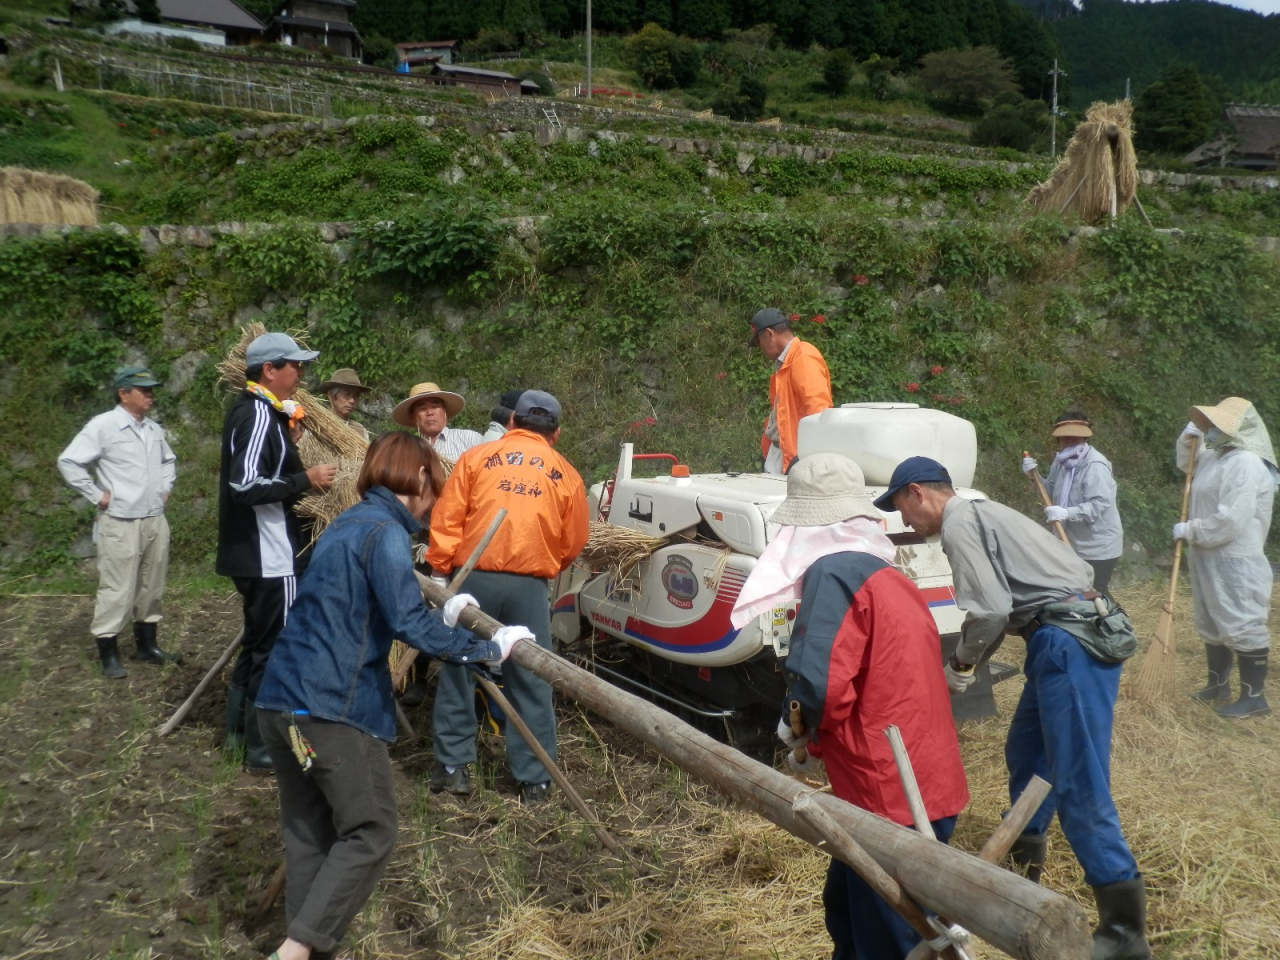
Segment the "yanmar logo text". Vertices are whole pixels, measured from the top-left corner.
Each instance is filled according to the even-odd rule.
[[[608,628],[618,631],[622,631],[622,623],[616,620],[605,616],[595,611],[590,611],[590,619],[594,622]]]

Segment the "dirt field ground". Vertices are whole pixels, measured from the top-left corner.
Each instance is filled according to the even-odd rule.
[[[163,631],[165,644],[182,649],[184,663],[162,669],[130,663],[128,681],[101,681],[87,632],[92,597],[32,595],[0,597],[0,958],[247,958],[268,954],[283,934],[282,907],[255,920],[256,901],[280,858],[273,781],[243,774],[215,751],[224,697],[217,685],[176,733],[161,740],[155,733],[238,629],[238,605],[231,594],[176,590]],[[355,958],[730,958],[813,958],[828,953],[819,897],[825,858],[780,830],[723,802],[699,782],[601,721],[564,702],[560,715],[564,769],[627,847],[629,860],[609,856],[561,798],[540,808],[522,808],[501,774],[501,741],[486,741],[477,796],[460,802],[428,794],[429,737],[395,747],[401,839],[388,874],[348,938]],[[1167,709],[1151,711],[1125,699],[1118,709],[1113,780],[1124,826],[1150,884],[1152,937],[1159,958],[1275,958],[1280,946],[1280,717],[1230,724],[1182,697]],[[954,842],[974,851],[992,830],[1004,805],[1002,738],[1022,681],[1014,679],[998,687],[1001,717],[964,726],[962,740],[973,798]],[[1081,875],[1055,825],[1047,883],[1089,904]],[[1202,681],[1201,657],[1184,600],[1179,635],[1179,685],[1184,694]],[[1154,584],[1119,589],[1145,638],[1154,624],[1162,588]],[[429,731],[429,709],[410,714],[420,733]],[[1022,644],[1012,640],[1001,655],[1016,662]]]

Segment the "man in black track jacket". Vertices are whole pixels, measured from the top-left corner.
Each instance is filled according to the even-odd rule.
[[[301,427],[302,409],[292,398],[301,381],[303,364],[318,357],[318,352],[303,350],[284,333],[266,333],[252,341],[246,352],[246,388],[228,413],[223,429],[219,491],[219,531],[216,573],[232,578],[243,602],[244,636],[228,693],[224,750],[237,753],[244,748],[246,765],[252,770],[271,770],[271,760],[262,743],[253,704],[269,655],[296,593],[295,558],[300,547],[298,521],[291,509],[309,489],[327,490],[337,471],[333,464],[304,469],[291,432]]]

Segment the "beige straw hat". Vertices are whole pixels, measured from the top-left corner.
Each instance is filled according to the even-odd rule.
[[[413,386],[407,399],[399,403],[393,410],[392,419],[399,425],[411,428],[415,426],[412,410],[415,405],[422,400],[434,397],[443,401],[449,420],[455,417],[465,408],[465,399],[459,394],[442,390],[436,383],[424,382]]]
[[[1243,398],[1229,397],[1222,400],[1219,404],[1212,406],[1193,406],[1190,411],[1190,419],[1203,431],[1207,431],[1211,425],[1229,436],[1234,437],[1238,435],[1247,415],[1252,408],[1252,404]]]
[[[362,384],[354,368],[341,368],[334,371],[330,378],[321,384],[319,388],[321,393],[327,393],[331,390],[341,388],[361,392],[369,392],[372,388]]]
[[[872,502],[865,487],[863,471],[856,462],[839,454],[817,453],[796,461],[787,475],[787,496],[770,519],[776,523],[794,526],[824,526],[861,516],[879,520],[881,515]]]
[[[1090,438],[1094,435],[1088,420],[1059,420],[1054,426],[1052,433],[1053,438],[1066,437]]]

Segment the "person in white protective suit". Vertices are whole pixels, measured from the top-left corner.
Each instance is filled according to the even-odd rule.
[[[1109,581],[1123,549],[1123,530],[1117,506],[1117,489],[1111,464],[1107,457],[1090,445],[1089,440],[1093,435],[1091,424],[1082,412],[1072,409],[1056,419],[1052,433],[1058,448],[1044,485],[1053,503],[1043,509],[1046,523],[1061,522],[1069,542],[1079,557],[1087,562],[1094,572],[1093,588],[1102,593],[1109,593]],[[1028,474],[1039,469],[1035,458],[1024,456],[1021,469]]]
[[[1173,527],[1173,538],[1188,543],[1196,628],[1205,644],[1208,669],[1208,684],[1193,697],[1207,703],[1230,699],[1229,678],[1234,655],[1239,659],[1241,687],[1240,699],[1216,711],[1224,717],[1239,718],[1270,713],[1264,693],[1269,647],[1268,620],[1273,574],[1264,552],[1276,487],[1276,460],[1267,429],[1250,401],[1231,396],[1215,406],[1193,406],[1190,420],[1176,444],[1177,468],[1187,470],[1191,438],[1201,438],[1191,483],[1188,520]]]

